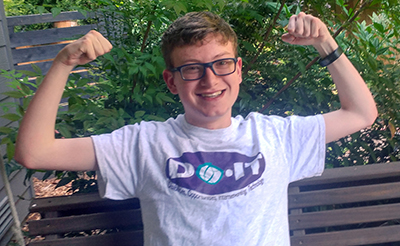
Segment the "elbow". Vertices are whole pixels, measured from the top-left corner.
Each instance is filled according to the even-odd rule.
[[[14,155],[14,160],[19,164],[25,167],[26,168],[30,169],[34,169],[31,161],[30,161],[22,154],[17,151],[16,151]]]
[[[34,159],[27,151],[23,151],[22,149],[18,147],[18,144],[17,144],[14,156],[14,160],[21,165],[28,169],[38,169],[38,166],[34,160]]]
[[[365,115],[365,127],[363,128],[366,128],[372,126],[376,120],[378,116],[378,111],[376,107],[374,107],[369,113]]]

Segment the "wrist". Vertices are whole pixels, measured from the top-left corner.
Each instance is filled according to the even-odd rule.
[[[314,45],[314,48],[318,51],[319,55],[322,59],[331,54],[336,50],[337,50],[339,46],[338,45],[335,40],[331,37],[330,39],[322,43],[321,43]]]
[[[75,65],[68,65],[56,58],[53,62],[52,67],[53,67],[58,70],[62,71],[66,73],[69,73],[74,69]]]
[[[338,48],[332,52],[332,53],[328,55],[323,58],[320,58],[319,61],[320,66],[324,67],[328,66],[337,60],[343,53],[343,51],[339,45]]]

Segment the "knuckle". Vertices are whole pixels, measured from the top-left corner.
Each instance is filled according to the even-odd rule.
[[[311,24],[319,24],[320,22],[320,20],[319,19],[314,17],[314,18],[311,19]]]

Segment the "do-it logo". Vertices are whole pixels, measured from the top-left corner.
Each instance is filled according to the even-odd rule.
[[[166,175],[171,182],[176,184],[181,187],[196,191],[204,194],[213,195],[221,194],[241,189],[259,179],[265,170],[265,159],[262,153],[250,157],[239,153],[223,152],[196,152],[194,153],[184,153],[181,157],[168,159],[166,165]]]

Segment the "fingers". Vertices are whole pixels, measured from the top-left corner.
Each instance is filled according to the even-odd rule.
[[[85,53],[87,58],[91,60],[93,60],[97,58],[97,57],[109,52],[112,48],[112,47],[111,43],[98,32],[93,30],[92,30],[82,38],[82,45],[80,49],[83,53]]]
[[[297,15],[294,15],[290,17],[288,28],[288,32],[292,35],[296,37],[316,37],[318,33],[319,28],[317,18],[312,16],[313,15],[306,15],[306,14],[302,12]]]
[[[61,51],[56,58],[56,60],[61,62],[66,65],[71,66],[82,65],[94,60],[99,56],[103,55],[108,52],[112,49],[111,43],[98,32],[93,30],[84,36],[76,41],[68,45]]]
[[[306,14],[301,11],[298,15],[294,15],[290,17],[288,27],[287,26],[288,33],[283,35],[282,38],[283,41],[293,44],[308,45],[313,45],[322,42],[327,39],[325,38],[330,35],[324,23],[319,19],[311,15]]]

